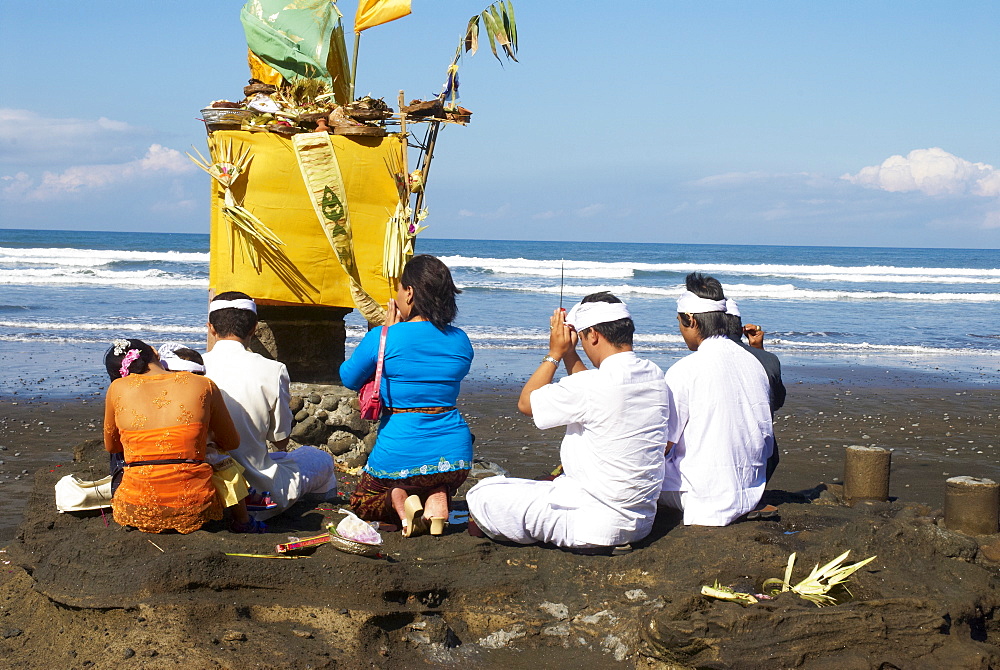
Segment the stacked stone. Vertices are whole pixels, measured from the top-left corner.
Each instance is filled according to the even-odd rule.
[[[290,438],[295,446],[312,445],[324,449],[333,455],[336,461],[351,469],[364,465],[375,441],[378,423],[364,420],[360,416],[356,392],[339,385],[292,383],[290,405],[293,415],[293,427]]]

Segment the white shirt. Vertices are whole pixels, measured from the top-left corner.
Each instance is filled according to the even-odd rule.
[[[726,337],[714,337],[703,340],[696,351],[675,363],[665,374],[672,402],[668,440],[675,443],[667,456],[663,490],[684,492],[684,523],[711,526],[723,526],[753,509],[762,496],[765,484],[765,463],[773,448],[773,431],[769,401],[769,385],[764,369],[754,356]]]
[[[554,481],[556,491],[551,500],[553,507],[588,508],[591,523],[573,530],[575,541],[605,546],[619,544],[631,537],[648,533],[656,513],[656,501],[661,489],[669,403],[667,386],[661,369],[652,362],[638,358],[633,352],[622,352],[605,358],[598,369],[582,371],[532,391],[530,401],[534,422],[540,430],[565,425],[566,433],[561,446],[560,455],[565,474]]]
[[[281,463],[269,456],[266,440],[279,441],[290,435],[292,417],[289,405],[289,379],[286,365],[246,350],[240,342],[231,340],[218,340],[210,351],[203,355],[207,376],[219,387],[241,440],[240,447],[229,453],[246,469],[245,476],[248,482],[260,492],[268,489],[276,499],[282,494],[281,483],[289,474],[280,471],[295,468],[294,463]]]

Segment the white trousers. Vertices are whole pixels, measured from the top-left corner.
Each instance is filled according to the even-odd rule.
[[[573,534],[575,523],[587,519],[586,511],[552,504],[555,487],[552,481],[539,481],[496,476],[485,479],[472,488],[466,496],[470,514],[482,531],[494,540],[526,544],[544,542],[567,548],[592,548],[606,546],[576,541]]]

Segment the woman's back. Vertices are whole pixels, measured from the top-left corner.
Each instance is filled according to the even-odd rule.
[[[183,532],[195,531],[207,520],[221,517],[221,510],[211,481],[212,467],[205,462],[206,435],[210,429],[221,448],[230,449],[238,445],[239,439],[217,387],[206,378],[186,372],[160,374],[132,374],[112,382],[108,390],[105,411],[105,447],[110,452],[124,452],[127,468],[113,500],[115,519],[121,523],[152,532],[173,529]]]
[[[121,431],[146,430],[198,423],[207,423],[211,410],[210,406],[214,384],[206,378],[186,372],[167,373],[163,374],[135,374],[113,381],[108,390],[108,403],[115,409],[113,426]],[[105,431],[110,427],[106,423]]]
[[[391,327],[387,338],[382,387],[385,404],[390,407],[454,406],[456,402],[462,380],[469,371],[473,356],[471,344],[466,334],[458,328],[447,326],[443,332],[428,322],[402,322]]]

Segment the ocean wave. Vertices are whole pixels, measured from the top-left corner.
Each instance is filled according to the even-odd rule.
[[[204,335],[206,331],[206,326],[186,326],[170,324],[122,323],[81,323],[34,321],[0,320],[0,327],[44,331],[61,331],[65,330],[84,331],[111,331],[124,333],[131,332],[176,333],[188,333]]]
[[[8,342],[38,344],[102,344],[109,345],[104,338],[90,338],[74,336],[39,335],[22,335],[0,334],[0,342]]]
[[[0,270],[0,285],[91,285],[124,286],[131,288],[193,287],[208,289],[208,278],[196,278],[155,269],[136,271],[117,271],[86,268],[73,268]]]
[[[133,262],[155,262],[208,264],[209,260],[209,253],[165,251],[158,252],[94,249],[56,248],[22,248],[0,247],[0,263],[17,264],[36,264],[78,267],[96,267],[122,261]]]
[[[788,351],[793,351],[797,349],[815,351],[826,351],[838,353],[888,353],[950,356],[954,355],[971,356],[1000,357],[1000,351],[974,348],[947,348],[897,344],[889,345],[864,342],[859,343],[813,342],[792,341],[778,338],[768,343],[768,349],[774,347],[778,354],[783,350]]]
[[[947,302],[1000,302],[1000,293],[954,292],[929,293],[911,292],[826,290],[800,288],[791,284],[769,285],[727,284],[725,288],[726,294],[734,299],[769,299],[817,301],[864,301],[881,300]],[[553,286],[478,285],[466,282],[458,285],[462,290],[477,291],[508,291],[550,294],[562,294],[575,297],[602,291],[608,291],[618,296],[659,297],[675,299],[684,291],[683,286],[663,287],[616,284],[596,284],[590,285],[568,284],[563,287]]]
[[[591,277],[624,278],[657,274],[670,274],[685,275],[693,270],[712,274],[783,277],[816,281],[917,283],[1000,283],[1000,268],[946,268],[881,266],[875,265],[855,266],[770,264],[685,263],[632,263],[546,259],[472,257],[454,255],[439,257],[452,269],[463,268],[498,274],[515,274],[546,277],[559,276],[562,271],[566,277],[583,278]]]

